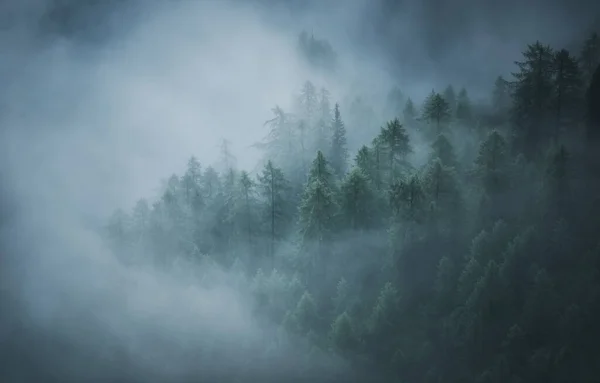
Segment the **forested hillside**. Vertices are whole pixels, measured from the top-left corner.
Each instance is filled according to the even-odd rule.
[[[369,105],[391,117],[388,121],[373,121],[373,116],[356,115],[360,107],[335,100],[321,85],[307,80],[301,89],[290,89],[298,101],[290,111],[275,105],[272,119],[265,123],[265,139],[256,145],[265,155],[261,164],[237,164],[226,140],[220,157],[211,164],[202,164],[192,155],[183,174],[169,176],[157,200],[140,200],[129,212],[118,210],[107,225],[106,239],[124,264],[133,265],[151,263],[164,270],[183,258],[199,265],[200,269],[222,268],[251,293],[257,318],[279,329],[276,337],[265,341],[265,358],[299,340],[308,340],[307,357],[329,353],[382,373],[393,382],[596,382],[600,373],[600,352],[596,343],[600,335],[600,153],[600,39],[593,33],[576,53],[536,42],[525,47],[512,75],[489,79],[493,89],[486,102],[474,102],[459,84],[433,90],[425,100],[416,100],[395,87],[389,94],[388,105]],[[349,143],[381,126],[377,133],[356,150]]]

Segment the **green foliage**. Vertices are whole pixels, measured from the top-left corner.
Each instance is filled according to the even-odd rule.
[[[443,96],[433,91],[427,98],[426,98],[423,111],[423,119],[429,123],[434,125],[437,133],[441,133],[445,123],[450,121],[452,113],[450,106]]]
[[[375,196],[368,178],[360,168],[354,168],[347,176],[341,186],[340,191],[340,207],[341,223],[347,228],[354,230],[364,230],[374,228],[377,216]]]
[[[335,104],[334,111],[334,117],[332,125],[332,134],[330,154],[331,158],[331,165],[335,173],[339,177],[343,177],[346,173],[348,158],[346,131],[345,127],[340,115],[339,104]]]
[[[105,232],[109,247],[126,263],[148,261],[164,269],[181,257],[199,266],[203,284],[209,284],[210,271],[220,267],[236,279],[234,286],[246,293],[260,323],[279,325],[277,336],[267,337],[265,347],[270,358],[291,345],[309,344],[298,351],[298,362],[311,367],[327,353],[386,375],[387,381],[480,382],[593,381],[600,373],[596,340],[600,335],[597,324],[600,313],[600,247],[597,242],[599,171],[591,159],[597,151],[594,135],[599,131],[600,70],[587,92],[588,142],[577,133],[584,122],[582,89],[594,61],[595,37],[591,37],[578,61],[570,53],[537,43],[527,47],[512,79],[497,78],[488,105],[470,99],[463,88],[455,95],[452,86],[425,99],[422,119],[434,127],[433,132],[421,129],[412,99],[395,89],[383,106],[361,95],[351,95],[341,105],[349,105],[342,121],[338,104],[332,102],[328,91],[307,80],[290,112],[274,107],[268,136],[259,147],[264,150],[263,166],[255,176],[237,167],[228,148],[220,167],[202,167],[195,157],[190,158],[181,177],[174,175],[165,181],[155,202],[139,201],[129,213],[119,209],[109,220]],[[373,111],[398,114],[405,99],[402,124],[396,117],[380,128]],[[359,149],[348,172],[348,146]],[[312,44],[306,34],[304,44]]]

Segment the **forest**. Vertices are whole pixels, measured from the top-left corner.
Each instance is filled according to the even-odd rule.
[[[199,265],[198,283],[210,284],[209,270],[222,269],[250,293],[253,310],[259,320],[278,329],[265,343],[263,359],[292,344],[304,350],[299,358],[310,363],[325,354],[340,357],[353,365],[380,372],[384,382],[596,382],[600,373],[600,352],[596,343],[600,336],[600,185],[600,38],[593,32],[576,52],[535,42],[526,46],[511,75],[489,79],[492,91],[486,101],[472,101],[467,89],[454,85],[434,90],[423,100],[416,100],[393,86],[384,105],[370,105],[362,99],[336,100],[327,89],[310,80],[291,92],[297,102],[288,111],[276,105],[264,127],[266,138],[255,145],[264,159],[257,165],[238,166],[228,140],[223,140],[221,155],[211,164],[202,164],[191,154],[185,170],[166,179],[156,200],[141,199],[129,211],[117,210],[107,224],[104,237],[121,262],[132,267],[148,263],[167,270],[181,260]],[[331,47],[318,42],[322,57],[332,57]],[[307,51],[310,38],[304,33],[299,44]]]

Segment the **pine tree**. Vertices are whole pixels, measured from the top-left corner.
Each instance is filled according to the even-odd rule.
[[[458,164],[458,162],[452,145],[449,141],[444,134],[439,134],[436,139],[431,145],[432,152],[430,158],[431,162],[432,161],[439,159],[444,166],[456,168]]]
[[[409,137],[399,120],[397,118],[387,123],[385,128],[382,128],[379,137],[379,142],[381,142],[387,152],[388,164],[389,184],[391,185],[399,173],[399,165],[405,167],[407,166],[407,157],[412,151]]]
[[[586,107],[587,111],[586,115],[587,123],[587,136],[589,143],[588,151],[592,153],[596,150],[595,146],[600,140],[600,65],[598,65],[586,94],[587,103]]]
[[[331,134],[331,122],[333,118],[331,114],[330,97],[329,91],[323,87],[319,95],[318,106],[318,120],[315,125],[313,136],[313,143],[311,150],[313,153],[319,151],[325,151],[329,150],[329,138]]]
[[[288,228],[291,218],[290,208],[287,193],[289,193],[289,184],[280,168],[274,166],[272,162],[268,161],[258,178],[259,193],[264,204],[263,213],[262,215],[268,231],[269,241],[269,257],[273,259],[275,251],[275,245],[277,241],[282,240],[287,233]]]
[[[318,117],[318,106],[319,102],[316,88],[312,82],[306,81],[301,89],[298,101],[300,109],[299,117],[304,120],[310,125],[313,125]]]
[[[232,222],[234,223],[237,236],[243,240],[251,249],[254,244],[254,239],[257,234],[258,222],[257,212],[258,208],[258,203],[256,193],[256,182],[252,180],[246,171],[242,171],[237,181],[236,186],[234,206],[232,213]]]
[[[548,46],[537,42],[532,45],[528,45],[527,49],[523,54],[524,60],[516,63],[520,71],[513,74],[515,80],[512,85],[514,89],[513,117],[515,126],[516,149],[530,157],[536,155],[543,141],[544,135],[541,129],[546,128],[551,121],[550,109],[554,98],[553,76],[554,72],[554,51]]]
[[[300,230],[304,247],[316,247],[311,263],[314,268],[317,261],[322,257],[326,241],[331,238],[335,224],[334,217],[336,216],[338,209],[335,199],[333,178],[329,169],[329,165],[321,152],[318,152],[316,158],[313,162],[308,183],[304,191],[303,197],[300,206]]]
[[[390,191],[390,204],[396,217],[411,222],[418,223],[422,221],[425,198],[422,182],[419,177],[415,174],[405,181],[402,180],[393,184]]]
[[[445,89],[443,93],[443,97],[446,101],[447,102],[450,109],[450,112],[454,114],[457,110],[457,96],[453,86],[452,85],[448,85]]]
[[[505,115],[509,110],[511,106],[511,97],[509,83],[502,76],[498,76],[495,81],[493,90],[492,95],[492,105],[494,112],[498,115]]]
[[[461,194],[458,185],[458,181],[454,169],[445,166],[438,158],[430,163],[425,172],[422,183],[424,191],[431,202],[430,209],[430,213],[433,219],[441,224],[443,230],[451,229],[452,230],[456,229],[456,222],[460,220],[459,214],[461,211],[462,203]]]
[[[205,169],[202,179],[202,190],[204,198],[210,201],[221,191],[221,182],[219,174],[213,167],[210,166]]]
[[[401,116],[402,112],[403,105],[405,101],[405,97],[402,91],[395,85],[389,92],[386,99],[386,108],[387,114],[391,119],[395,118],[399,118]]]
[[[484,191],[489,195],[496,194],[505,191],[508,187],[508,147],[504,138],[496,131],[492,131],[480,146],[479,152],[476,161],[477,170],[483,182]]]
[[[312,163],[309,173],[308,183],[319,181],[324,184],[327,188],[334,189],[335,187],[335,179],[331,168],[329,163],[326,159],[322,152],[317,152],[316,156]]]
[[[553,106],[555,117],[555,123],[556,129],[553,135],[557,140],[565,127],[576,125],[581,118],[581,109],[580,107],[583,93],[581,88],[582,84],[581,75],[576,59],[570,55],[568,51],[564,49],[556,52],[554,60],[555,69],[554,84],[554,92],[555,96]]]
[[[443,125],[450,120],[451,114],[451,110],[449,105],[447,101],[438,93],[433,92],[426,98],[424,106],[423,115],[423,119],[430,123],[435,124],[436,131],[438,134],[442,132]]]
[[[456,117],[458,121],[468,127],[471,127],[473,121],[473,117],[471,107],[471,102],[469,98],[468,94],[465,88],[462,88],[459,92],[457,99],[456,113]]]
[[[237,160],[231,151],[231,142],[227,139],[222,139],[220,146],[220,168],[222,173],[226,173],[235,168]]]
[[[372,177],[373,162],[371,150],[364,144],[359,150],[356,155],[354,161],[354,165],[362,171],[366,176]]]
[[[375,204],[373,191],[371,189],[368,178],[361,169],[354,167],[346,177],[340,188],[340,208],[341,222],[350,229],[355,230],[366,230],[373,227],[375,218],[376,211],[374,210]]]
[[[556,148],[551,149],[549,153],[544,180],[545,182],[544,189],[546,200],[546,210],[550,215],[551,219],[555,222],[559,218],[566,218],[569,207],[569,175],[569,154],[564,146],[561,145]]]
[[[352,320],[347,312],[344,312],[336,317],[331,326],[329,337],[336,350],[342,353],[353,351],[359,344],[354,325]]]
[[[192,156],[188,161],[187,168],[182,180],[185,190],[185,199],[188,204],[192,204],[196,196],[200,194],[201,180],[202,174],[201,170],[201,166],[199,162],[196,158]]]
[[[272,109],[274,117],[264,123],[269,127],[269,133],[263,142],[253,145],[264,151],[267,159],[271,160],[278,164],[286,171],[297,171],[297,163],[293,162],[293,158],[298,154],[298,150],[297,124],[293,115],[286,112],[278,106]]]
[[[410,126],[414,125],[417,114],[413,101],[409,97],[406,102],[405,106],[403,110],[403,115],[404,123]]]
[[[346,130],[339,111],[339,104],[336,103],[334,109],[334,117],[332,125],[332,135],[333,133],[331,144],[330,157],[331,165],[335,173],[339,177],[343,177],[346,172],[348,157]]]
[[[585,41],[580,56],[579,60],[581,64],[581,68],[583,72],[583,81],[586,86],[591,82],[594,72],[600,63],[600,38],[596,32],[593,32]]]

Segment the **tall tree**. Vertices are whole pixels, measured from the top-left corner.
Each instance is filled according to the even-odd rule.
[[[336,103],[334,109],[334,116],[332,124],[332,135],[330,157],[331,166],[338,177],[343,177],[346,173],[348,158],[346,131],[345,127],[340,115],[339,104]]]
[[[444,166],[456,168],[458,164],[454,149],[452,145],[449,141],[444,134],[439,134],[436,139],[431,145],[432,152],[431,155],[431,160],[439,159]]]
[[[501,115],[505,115],[509,111],[511,104],[511,98],[509,82],[502,77],[504,76],[499,76],[495,79],[492,95],[492,106],[495,113]]]
[[[451,110],[449,105],[447,101],[438,93],[433,92],[426,98],[424,106],[423,115],[423,119],[429,122],[434,124],[437,134],[441,133],[443,128],[444,124],[450,120],[451,114]]]
[[[256,188],[257,184],[249,175],[246,171],[242,171],[237,181],[236,185],[234,206],[232,210],[232,220],[235,226],[237,236],[252,250],[254,243],[254,239],[257,235],[258,221],[257,213],[258,209],[257,192]]]
[[[489,195],[493,195],[505,191],[508,186],[508,167],[509,159],[508,146],[504,138],[496,131],[492,131],[485,140],[481,143],[476,161],[477,170],[483,182],[484,191]]]
[[[199,202],[194,200],[200,193],[202,172],[201,169],[201,165],[196,157],[192,156],[188,161],[186,171],[182,179],[185,191],[185,198],[187,203],[190,204],[194,201],[195,202]]]
[[[592,145],[592,150],[595,150],[594,145],[600,142],[600,65],[598,65],[594,74],[586,95],[587,101],[587,136],[589,141]]]
[[[548,126],[551,121],[550,108],[554,98],[553,76],[554,72],[554,51],[548,46],[536,41],[534,45],[528,45],[527,49],[523,54],[523,61],[515,62],[520,70],[513,74],[515,80],[512,85],[514,89],[513,117],[515,126],[515,148],[530,157],[537,155],[544,138],[542,130]]]
[[[405,97],[402,91],[396,86],[389,91],[386,100],[386,114],[390,119],[401,117],[403,105],[405,101]]]
[[[581,103],[583,94],[582,87],[581,73],[576,60],[568,51],[564,49],[556,52],[554,60],[555,69],[554,84],[554,92],[555,96],[553,106],[555,117],[555,124],[556,130],[552,133],[557,140],[565,127],[576,125],[581,119]]]
[[[417,114],[413,101],[409,97],[406,102],[404,107],[403,112],[404,123],[410,126],[414,124]]]
[[[407,157],[412,151],[409,136],[397,117],[393,120],[388,122],[385,128],[382,128],[379,136],[379,140],[386,150],[388,158],[388,166],[389,186],[393,183],[394,179],[399,175],[399,166],[407,167]]]
[[[331,113],[330,94],[328,90],[324,88],[322,88],[319,94],[318,103],[318,120],[314,126],[313,139],[313,144],[310,150],[314,153],[320,150],[325,151],[329,149],[329,140],[331,129],[331,122],[333,117]]]
[[[334,218],[337,213],[338,208],[335,199],[334,181],[328,162],[320,151],[313,162],[308,183],[304,191],[303,197],[300,206],[300,230],[304,248],[314,249],[314,256],[310,258],[312,267],[316,267],[317,263],[324,254],[325,246],[326,241],[330,239],[333,232],[335,222]]]
[[[447,102],[450,109],[451,113],[455,114],[457,110],[457,102],[458,102],[456,93],[453,86],[452,85],[448,85],[445,89],[443,93],[443,97],[446,101]]]
[[[580,56],[580,60],[581,66],[583,73],[583,81],[586,86],[591,82],[594,72],[597,66],[600,65],[600,38],[596,32],[592,32],[585,41]]]
[[[316,88],[312,82],[306,81],[301,89],[300,94],[298,99],[299,109],[299,117],[307,122],[311,126],[315,123],[318,118],[318,109],[319,103],[318,96]]]
[[[368,178],[360,168],[354,167],[346,177],[340,187],[340,206],[341,222],[348,228],[352,230],[366,230],[372,228],[376,217],[374,194],[371,188]]]
[[[287,171],[297,170],[295,165],[292,160],[293,155],[297,154],[297,126],[293,115],[284,111],[281,107],[277,106],[272,109],[274,117],[264,123],[269,127],[269,132],[266,138],[261,143],[255,144],[255,147],[264,150],[267,159],[279,163],[281,167]]]
[[[261,174],[258,175],[258,182],[259,192],[264,204],[263,217],[265,225],[268,229],[269,241],[269,257],[273,259],[275,252],[276,243],[284,238],[287,232],[291,219],[291,211],[288,198],[289,188],[289,184],[284,175],[283,171],[277,167],[269,160],[264,167]]]
[[[472,109],[470,100],[467,92],[465,88],[461,88],[458,95],[456,103],[456,117],[458,121],[468,127],[472,127],[473,117]]]
[[[225,138],[221,140],[220,147],[220,171],[226,174],[230,170],[235,168],[237,160],[233,154],[231,150],[231,141]]]

